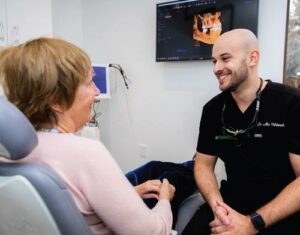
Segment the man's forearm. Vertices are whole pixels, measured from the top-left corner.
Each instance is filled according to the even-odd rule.
[[[298,177],[288,185],[271,201],[267,204],[261,208],[256,211],[263,217],[267,228],[268,227],[287,217],[300,210],[300,177]]]
[[[223,201],[222,197],[220,193],[216,177],[214,173],[213,168],[210,168],[202,164],[196,162],[195,165],[195,177],[197,185],[199,189],[199,190],[206,201],[210,206],[213,209],[216,205],[216,201]]]

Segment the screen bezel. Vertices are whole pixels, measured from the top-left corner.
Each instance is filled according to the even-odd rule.
[[[94,100],[107,99],[111,98],[110,92],[109,73],[109,65],[107,64],[103,64],[93,63],[92,66],[95,73],[95,76],[93,76],[93,80],[95,84],[100,91],[100,94],[94,98],[96,99]],[[99,74],[99,70],[97,69],[101,69],[104,70],[104,73],[102,74]],[[96,78],[100,78],[100,80],[95,80]],[[105,87],[105,92],[102,88]],[[105,78],[103,75],[104,74]],[[102,91],[100,90],[102,89]]]
[[[258,16],[259,0],[252,0],[250,2],[235,2],[235,0],[211,0],[211,5],[203,6],[203,11],[201,6],[197,5],[198,1],[201,5],[204,1],[194,0],[178,0],[174,1],[164,2],[156,4],[156,48],[155,61],[157,62],[188,61],[211,60],[211,53],[213,44],[207,44],[200,42],[200,47],[193,47],[190,41],[184,36],[182,46],[178,42],[181,40],[171,39],[170,44],[166,46],[162,43],[160,45],[159,40],[163,38],[159,37],[159,22],[159,7],[167,7],[171,5],[170,9],[174,10],[172,6],[180,7],[191,3],[192,7],[187,9],[192,12],[196,10],[200,12],[213,9],[222,11],[223,19],[221,15],[220,19],[222,23],[222,30],[221,34],[235,28],[247,28],[257,35],[258,23]],[[245,10],[249,5],[252,13],[246,21],[237,19],[241,17],[241,13],[235,12]],[[182,34],[175,33],[170,35],[181,38]],[[186,53],[181,53],[176,51],[181,49],[186,50]],[[181,24],[181,32],[185,30],[185,35],[187,34],[185,28]],[[173,27],[167,29],[177,28],[172,26]],[[175,24],[172,21],[171,24]],[[196,41],[194,41],[195,45]]]

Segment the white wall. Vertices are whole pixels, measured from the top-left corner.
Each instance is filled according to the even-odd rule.
[[[9,46],[18,44],[37,37],[46,36],[52,36],[52,5],[51,0],[42,0],[44,1],[36,0],[7,0],[6,3],[7,30],[8,37],[8,41],[7,43]]]
[[[79,46],[82,46],[82,11],[81,0],[52,0],[52,7],[53,29],[53,33],[55,37],[62,38],[71,42]]]
[[[198,133],[199,122],[203,105],[213,96],[218,93],[217,82],[212,73],[212,65],[210,61],[176,62],[155,63],[155,54],[156,3],[163,2],[156,0],[129,0],[125,1],[117,0],[90,0],[82,1],[83,13],[83,46],[96,63],[117,63],[121,65],[131,82],[129,91],[125,90],[120,76],[115,71],[111,72],[113,96],[111,100],[102,102],[100,108],[102,115],[100,119],[101,131],[101,139],[121,166],[124,171],[130,170],[144,162],[154,159],[177,162],[190,160],[195,151]],[[261,0],[259,12],[259,27],[258,32],[262,55],[261,60],[261,75],[265,79],[282,82],[286,11],[286,1],[278,0]],[[140,143],[147,145],[147,158],[140,158],[139,147]]]
[[[46,36],[52,36],[52,4],[51,0],[8,0],[4,1],[2,0],[0,6],[1,4],[0,14],[2,14],[0,17],[3,21],[5,25],[3,26],[5,31],[5,40],[1,42],[0,50],[7,46],[15,45],[37,37]],[[0,83],[0,96],[4,96],[2,85]]]

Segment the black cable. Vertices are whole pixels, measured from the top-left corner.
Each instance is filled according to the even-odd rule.
[[[95,101],[92,108],[93,108],[93,112],[92,121],[91,119],[90,124],[95,125],[97,127],[99,127],[99,122],[98,124],[97,118],[101,116],[102,114],[101,112],[97,113],[95,106],[100,103],[100,100],[96,100],[98,101]]]
[[[128,82],[128,80],[125,74],[123,69],[122,68],[119,64],[109,64],[109,68],[110,67],[117,69],[120,73],[124,81],[124,83],[127,89],[129,89]]]

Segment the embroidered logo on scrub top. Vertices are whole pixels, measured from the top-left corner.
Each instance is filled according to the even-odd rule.
[[[257,125],[259,127],[274,127],[283,128],[285,127],[285,123],[271,122],[263,122],[265,123],[258,122]]]

